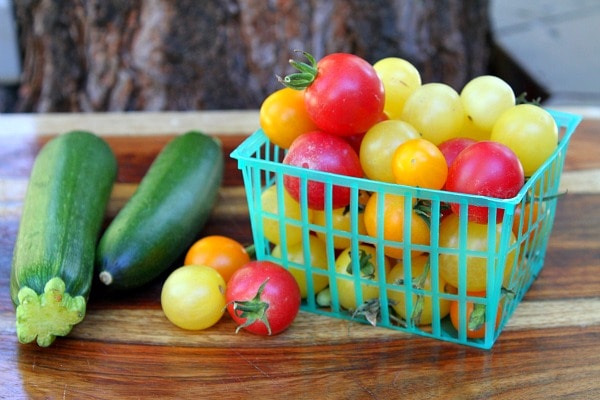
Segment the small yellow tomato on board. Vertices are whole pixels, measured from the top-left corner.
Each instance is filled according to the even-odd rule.
[[[213,268],[200,265],[178,267],[169,275],[163,285],[161,293],[161,307],[167,319],[180,328],[188,330],[201,330],[211,327],[219,321],[225,310],[226,303],[225,296],[226,284],[222,276]]]

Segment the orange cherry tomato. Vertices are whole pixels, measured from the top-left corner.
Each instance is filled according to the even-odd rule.
[[[195,265],[202,265],[211,267],[218,271],[226,282],[228,281],[231,276],[235,271],[251,261],[250,257],[245,248],[242,244],[235,240],[221,235],[211,235],[200,239],[191,246],[186,254],[184,261],[184,266]]]
[[[368,236],[377,237],[378,233],[378,225],[383,222],[383,239],[398,242],[398,244],[391,244],[384,247],[384,253],[391,258],[401,258],[403,255],[403,246],[402,242],[409,241],[413,245],[430,245],[430,229],[426,220],[422,217],[413,209],[411,215],[410,232],[404,232],[405,215],[405,197],[392,194],[384,194],[383,206],[383,210],[378,210],[378,193],[374,192],[370,197],[364,209],[364,218],[365,226]],[[425,251],[416,249],[411,251],[411,257],[422,253]]]
[[[533,201],[531,202],[527,202],[524,206],[518,205],[515,209],[515,213],[512,228],[513,232],[517,237],[526,235],[531,228],[530,237],[530,240],[539,228],[535,229],[531,229],[533,225],[538,222],[545,212],[544,205],[537,201]]]
[[[422,138],[417,138],[408,140],[400,145],[396,149],[392,158],[392,171],[396,183],[406,185],[439,190],[444,186],[448,173],[448,166],[444,155],[434,143]]]
[[[310,118],[306,110],[304,100],[304,90],[294,90],[287,87],[274,92],[265,99],[260,107],[259,116],[260,125],[264,132],[271,142],[285,149],[289,148],[294,139],[304,133],[318,129]]]
[[[485,335],[485,316],[483,315],[476,317],[482,321],[478,324],[476,320],[472,317],[475,307],[485,307],[485,305],[477,304],[477,305],[473,302],[468,301],[466,304],[466,314],[464,320],[467,324],[466,333],[467,338],[483,338]],[[452,324],[458,332],[460,324],[459,319],[459,302],[454,300],[450,304],[450,318]],[[487,292],[483,291],[484,292],[467,292],[468,295],[474,297],[485,297]],[[502,308],[499,304],[496,319],[496,329],[501,321],[501,316]],[[477,326],[470,326],[475,325]]]

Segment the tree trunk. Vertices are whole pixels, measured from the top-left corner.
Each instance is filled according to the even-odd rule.
[[[352,52],[372,62],[387,56],[404,57],[421,71],[423,82],[442,81],[458,89],[470,78],[487,72],[490,48],[489,35],[488,1],[436,0],[237,0],[178,1],[158,0],[23,0],[14,3],[23,55],[23,72],[14,111],[31,112],[233,109],[258,108],[265,97],[280,86],[275,77],[290,72],[289,60],[297,49],[309,51],[318,58],[333,52]]]

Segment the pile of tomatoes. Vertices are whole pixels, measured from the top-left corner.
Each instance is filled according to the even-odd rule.
[[[285,86],[266,98],[260,109],[260,127],[272,143],[286,150],[284,164],[340,175],[414,187],[506,199],[517,195],[528,177],[540,168],[558,146],[558,128],[553,118],[545,109],[533,104],[519,104],[510,86],[499,77],[487,75],[474,78],[458,92],[444,83],[422,83],[418,70],[407,60],[391,57],[371,64],[356,55],[341,53],[327,55],[318,62],[309,54],[302,53],[309,62],[289,61],[299,71],[278,80]],[[325,230],[315,229],[304,243],[301,223],[288,223],[282,228],[279,221],[299,221],[319,227],[328,224],[337,232],[345,232],[349,235],[333,235],[333,246],[336,250],[335,268],[338,275],[352,274],[352,258],[359,258],[361,278],[376,281],[380,279],[401,286],[405,261],[404,246],[386,245],[380,258],[372,241],[359,242],[357,255],[351,251],[352,234],[375,238],[382,233],[386,241],[416,245],[410,255],[411,276],[418,277],[420,289],[430,290],[429,255],[417,248],[431,245],[431,215],[424,215],[420,200],[389,193],[361,191],[359,196],[360,212],[347,212],[354,195],[349,187],[335,184],[329,193],[324,182],[301,179],[290,174],[283,177],[283,188],[272,185],[261,194],[261,209],[273,215],[284,215],[284,220],[266,215],[263,219],[264,236],[274,247],[271,254],[299,264],[310,264],[316,271],[311,282],[314,292],[326,291],[329,284],[327,274],[318,272],[328,268],[328,255]],[[489,232],[497,231],[497,244],[502,231],[502,210],[498,209],[495,215],[485,206],[446,204],[447,208],[439,207],[439,247],[457,249],[460,233],[460,213],[468,212],[467,249],[472,252],[487,252]],[[467,295],[476,298],[486,295],[486,258],[466,255]],[[458,292],[459,257],[456,253],[439,254],[439,292]],[[359,309],[352,280],[337,279],[338,304],[349,310]],[[404,292],[391,290],[388,296],[399,316],[406,320]],[[417,324],[429,324],[433,320],[431,298],[427,296],[420,306]],[[458,314],[456,301],[439,298],[437,317],[444,318],[452,311]],[[304,270],[291,268],[304,298],[307,293]],[[363,285],[362,302],[380,294],[378,285]],[[515,254],[506,256],[505,277],[510,276]],[[517,220],[510,240],[513,244],[520,233]],[[472,336],[481,335],[482,327],[478,325],[469,332]],[[516,219],[532,210],[516,212]],[[386,277],[378,277],[379,271],[385,271]]]
[[[236,332],[242,329],[258,335],[273,335],[281,333],[292,324],[300,308],[301,298],[299,286],[290,272],[278,264],[268,261],[255,261],[241,243],[229,237],[218,235],[210,235],[200,239],[189,248],[184,259],[184,265],[174,270],[164,282],[161,293],[161,307],[167,319],[180,328],[190,330],[202,330],[211,327],[221,320],[226,311],[238,326]]]

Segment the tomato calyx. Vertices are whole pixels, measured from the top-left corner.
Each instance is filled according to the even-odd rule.
[[[269,303],[261,300],[261,296],[269,279],[267,278],[259,287],[255,296],[251,300],[241,301],[232,301],[234,311],[238,317],[245,318],[245,322],[239,325],[236,329],[236,334],[242,329],[251,325],[258,321],[260,321],[267,327],[268,335],[271,335],[271,329],[266,312],[269,307]]]
[[[374,327],[376,327],[379,320],[381,320],[381,303],[380,299],[377,298],[368,300],[362,304],[357,307],[352,314],[352,318],[355,319],[359,317],[362,317]],[[394,323],[399,326],[406,327],[406,322],[392,312],[389,315],[389,319]],[[389,300],[388,303],[389,307],[393,310],[392,306],[395,304],[395,300]]]
[[[530,104],[538,106],[542,107],[541,106],[541,97],[538,97],[532,100],[528,100],[527,97],[527,92],[523,92],[518,96],[517,96],[515,100],[515,104]]]
[[[359,249],[359,271],[365,278],[369,279],[373,279],[375,276],[375,266],[371,260],[371,254],[369,254],[365,251],[363,249]],[[350,255],[351,260],[348,264],[346,268],[346,272],[351,275],[352,273],[352,256]]]
[[[379,299],[372,299],[365,302],[356,308],[352,315],[352,318],[362,317],[366,319],[373,327],[376,327],[381,315],[381,303]]]
[[[251,260],[256,260],[256,251],[255,244],[253,243],[245,247],[245,249],[247,253]]]
[[[428,257],[422,271],[418,276],[412,278],[412,288],[414,289],[423,290],[430,272],[430,261]],[[415,325],[419,325],[423,311],[424,303],[424,296],[421,292],[416,294],[416,300],[412,312],[411,318],[411,322]],[[393,284],[400,285],[404,285],[404,279],[399,279],[395,281],[394,280]]]
[[[296,90],[301,90],[305,89],[312,84],[312,83],[316,78],[318,70],[317,69],[317,63],[314,57],[309,53],[299,50],[295,50],[296,52],[301,53],[306,57],[309,63],[302,62],[291,59],[289,61],[290,65],[300,71],[283,77],[277,76],[278,81],[287,87]]]
[[[486,312],[486,305],[481,303],[475,303],[473,306],[473,310],[470,316],[468,321],[467,328],[472,331],[478,330],[485,324]]]
[[[469,316],[467,323],[467,329],[471,331],[476,331],[482,328],[486,321],[486,304],[474,302],[473,309]],[[501,301],[514,298],[515,294],[514,292],[502,286],[500,295]]]

